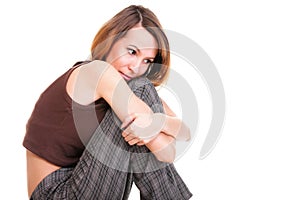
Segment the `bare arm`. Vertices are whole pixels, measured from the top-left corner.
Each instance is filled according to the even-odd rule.
[[[140,144],[145,144],[155,138],[157,132],[160,132],[172,137],[177,140],[181,140],[186,141],[190,140],[190,130],[181,119],[179,119],[176,115],[162,99],[161,100],[164,108],[165,114],[159,113],[155,113],[151,115],[146,115],[142,113],[134,113],[126,117],[123,123],[122,127],[128,126],[124,131],[122,135],[128,143],[132,145],[137,143]],[[137,135],[134,133],[140,133],[138,132],[143,132],[144,134]],[[159,127],[159,129],[156,128]]]
[[[151,114],[153,113],[149,106],[137,97],[131,90],[125,81],[115,69],[109,64],[103,61],[95,60],[78,68],[74,70],[69,79],[67,85],[67,91],[71,98],[78,103],[83,105],[87,105],[95,101],[100,98],[104,98],[112,108],[115,112],[119,119],[122,121],[129,115],[133,113],[144,113]]]
[[[159,120],[165,120],[164,127],[158,135],[158,136],[153,139],[150,139],[149,141],[134,137],[125,132],[129,132],[132,130],[125,130],[122,135],[129,144],[132,145],[137,143],[139,145],[146,145],[151,152],[156,156],[158,160],[165,162],[173,162],[175,158],[176,152],[175,145],[176,139],[185,140],[190,140],[190,130],[181,120],[177,118],[175,113],[170,109],[166,102],[161,99],[164,109],[165,113],[164,117]],[[133,121],[135,116],[128,117],[125,121],[125,124],[129,124],[126,120]]]
[[[174,162],[176,154],[175,142],[175,138],[174,138],[163,133],[159,133],[159,135],[154,139],[147,143],[146,146],[155,156],[157,159],[163,162],[167,162],[171,163]]]
[[[163,99],[161,99],[164,109],[165,113],[169,118],[173,117],[173,121],[172,119],[168,122],[166,122],[167,126],[166,129],[165,127],[165,132],[160,132],[160,134],[154,139],[148,143],[146,145],[150,151],[152,151],[159,160],[166,162],[173,162],[175,159],[176,152],[175,143],[176,142],[175,137],[178,139],[185,140],[189,140],[190,138],[190,131],[188,127],[182,122],[176,118],[176,115],[170,108]],[[178,126],[182,127],[178,129]],[[168,133],[170,134],[165,134]]]
[[[83,105],[87,105],[100,98],[104,98],[110,105],[116,114],[123,123],[128,115],[129,116],[135,113],[144,113],[152,116],[153,113],[149,106],[137,97],[131,90],[125,81],[113,67],[107,63],[102,61],[93,61],[74,70],[69,79],[67,85],[67,91],[74,101]],[[174,117],[170,118],[165,119],[163,125],[155,125],[148,124],[147,129],[153,135],[152,142],[150,139],[146,145],[160,161],[171,162],[175,159],[175,144],[174,139],[178,134],[176,128],[181,123]],[[140,133],[134,132],[135,136]],[[165,114],[168,114],[168,110]],[[145,132],[144,130],[139,132]]]
[[[154,139],[150,141],[150,142],[146,144],[147,148],[155,155],[157,159],[164,162],[168,162],[170,163],[174,162],[176,154],[175,142],[176,142],[174,137],[166,134],[162,132],[160,132],[158,136]],[[164,109],[166,115],[174,117],[176,116],[175,114],[162,99],[161,99]]]
[[[186,141],[190,140],[190,130],[183,121],[178,118],[177,117],[175,113],[174,113],[163,99],[161,99],[164,109],[165,112],[167,116],[166,119],[166,126],[165,126],[163,131],[168,135],[172,136],[173,137],[177,139],[175,140],[181,140]]]

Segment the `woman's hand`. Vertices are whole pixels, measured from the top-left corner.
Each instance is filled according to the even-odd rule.
[[[165,126],[166,117],[164,114],[160,113],[148,113],[150,114],[142,113],[135,113],[126,117],[121,127],[121,128],[125,128],[125,129],[122,134],[126,142],[127,142],[131,145],[137,144],[138,145],[144,145],[148,143],[157,137],[160,132],[162,132]]]

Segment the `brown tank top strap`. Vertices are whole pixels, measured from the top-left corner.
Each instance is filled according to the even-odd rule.
[[[72,67],[78,67],[84,64],[86,64],[93,61],[87,60],[84,61],[79,61],[75,63]]]

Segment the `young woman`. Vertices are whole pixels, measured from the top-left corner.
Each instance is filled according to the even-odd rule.
[[[129,6],[117,14],[103,26],[95,36],[91,50],[91,60],[77,63],[65,73],[52,83],[41,95],[27,124],[27,130],[23,144],[27,149],[28,192],[31,199],[127,199],[133,182],[138,186],[140,193],[141,199],[189,199],[192,195],[178,174],[172,163],[176,153],[174,145],[175,140],[189,140],[190,135],[189,130],[182,121],[178,119],[164,101],[159,98],[154,86],[158,86],[166,80],[169,70],[170,55],[168,41],[157,18],[152,11],[141,6]]]

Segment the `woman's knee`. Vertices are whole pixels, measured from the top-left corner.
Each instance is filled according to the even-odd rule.
[[[144,77],[140,77],[138,78],[132,79],[128,84],[131,89],[135,94],[138,97],[144,101],[153,111],[154,112],[163,112],[163,108],[162,103],[154,86],[149,79],[148,79]]]
[[[140,88],[145,88],[145,86],[147,90],[155,90],[155,88],[151,82],[150,80],[145,77],[138,77],[133,79],[128,82],[128,86],[130,87],[132,91],[138,90]]]

